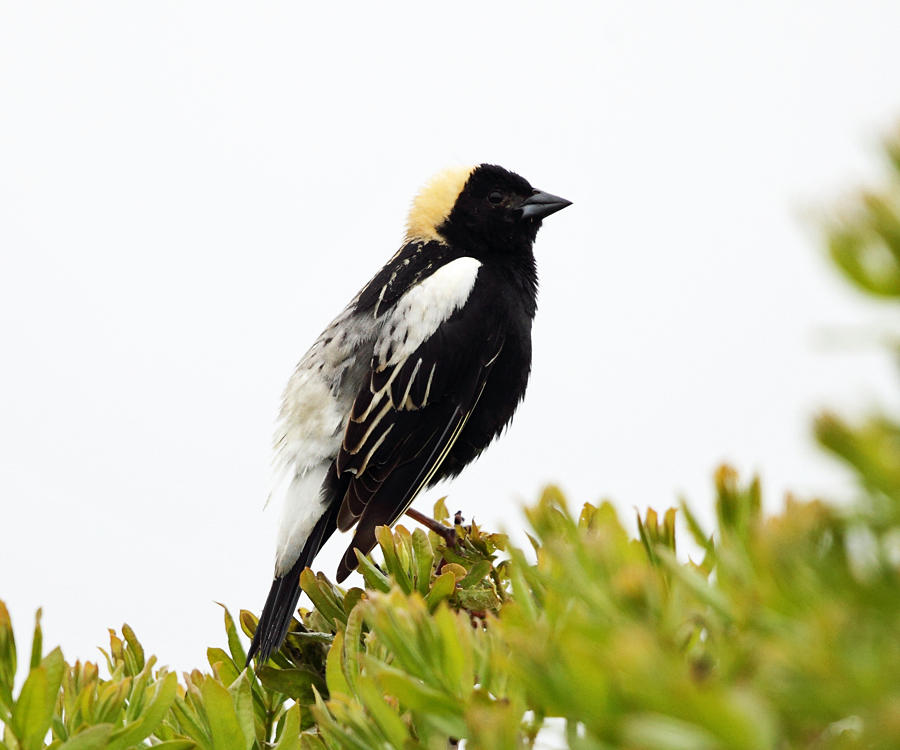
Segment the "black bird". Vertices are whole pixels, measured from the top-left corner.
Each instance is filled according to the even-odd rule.
[[[334,531],[357,528],[337,571],[338,583],[358,566],[354,548],[366,554],[374,547],[376,526],[394,523],[423,488],[457,474],[502,432],[524,395],[531,367],[531,328],[536,309],[537,277],[532,246],[543,218],[571,204],[568,200],[534,189],[523,177],[492,164],[441,172],[413,201],[404,245],[325,330],[298,365],[285,390],[276,439],[276,462],[283,475],[284,510],[279,535],[274,580],[252,642],[247,662],[257,653],[264,661],[282,644],[300,595],[299,577]]]

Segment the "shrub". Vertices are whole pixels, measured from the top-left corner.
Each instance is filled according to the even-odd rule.
[[[452,540],[418,530],[380,528],[378,539],[382,563],[360,557],[365,587],[346,590],[307,570],[300,584],[314,606],[293,627],[281,652],[267,665],[245,670],[244,637],[253,634],[257,618],[243,610],[237,621],[224,609],[226,648],[209,648],[208,667],[182,676],[156,666],[128,626],[110,636],[104,673],[96,663],[65,662],[59,648],[44,654],[38,613],[23,687],[13,699],[18,654],[9,615],[0,602],[0,718],[4,726],[1,750],[118,750],[151,746],[173,750],[444,748],[463,738],[469,748],[529,748],[552,719],[572,749],[900,748],[900,424],[881,414],[855,425],[827,413],[815,423],[819,442],[855,470],[860,498],[848,508],[789,499],[780,515],[762,517],[759,483],[723,466],[716,473],[716,529],[703,529],[686,502],[679,509],[702,561],[676,557],[675,508],[638,518],[638,539],[630,538],[611,504],[585,505],[574,513],[558,490],[550,487],[527,513],[533,550],[511,548],[505,536],[450,520],[442,501],[435,508],[435,517],[456,531]],[[829,249],[839,268],[861,289],[896,303],[900,297],[900,137],[889,146],[893,180],[881,193],[864,193],[854,213],[829,229]]]

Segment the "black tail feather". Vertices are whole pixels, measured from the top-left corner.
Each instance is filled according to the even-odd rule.
[[[247,665],[258,654],[260,663],[267,661],[272,654],[279,649],[288,631],[301,594],[299,581],[302,571],[311,564],[321,548],[336,529],[336,522],[339,503],[332,503],[316,524],[297,560],[288,573],[274,580],[259,620],[247,657]]]

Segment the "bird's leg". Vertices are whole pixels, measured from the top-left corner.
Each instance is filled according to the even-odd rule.
[[[408,508],[405,514],[430,530],[443,538],[448,546],[456,546],[457,538],[455,527],[448,527],[412,508]]]

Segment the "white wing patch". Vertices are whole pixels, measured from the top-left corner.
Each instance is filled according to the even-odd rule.
[[[455,260],[443,266],[404,294],[388,317],[376,342],[373,363],[377,371],[382,371],[403,361],[437,330],[439,326],[466,302],[475,283],[481,263],[476,259],[466,256]]]

